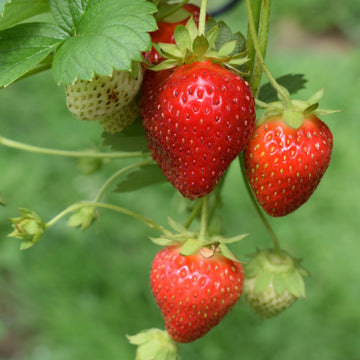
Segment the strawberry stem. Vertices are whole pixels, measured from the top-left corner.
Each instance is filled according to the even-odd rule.
[[[110,177],[109,177],[100,189],[93,201],[95,202],[99,202],[108,187],[115,179],[124,174],[136,168],[153,163],[153,160],[149,159],[150,160],[147,160],[132,164],[119,170],[116,172]]]
[[[46,223],[44,227],[46,229],[48,229],[65,216],[86,207],[103,208],[112,210],[124,214],[128,215],[141,221],[151,228],[157,229],[161,232],[166,235],[172,235],[172,233],[160,225],[157,224],[153,221],[127,209],[112,204],[86,201],[84,202],[80,202],[72,204]]]
[[[268,78],[271,84],[277,92],[279,97],[284,103],[284,108],[291,109],[293,106],[289,94],[286,88],[277,83],[277,82],[270,72],[265,63],[264,58],[261,47],[258,40],[257,33],[254,20],[253,13],[250,0],[245,0],[247,10],[248,18],[249,34],[250,32],[252,42],[257,58],[259,65]]]
[[[249,61],[245,64],[246,71],[249,72],[249,75],[245,77],[250,83],[252,80],[252,75],[254,68],[256,56],[256,53],[254,48],[250,31],[250,27],[248,22],[247,37],[247,56],[249,57]],[[251,3],[252,10],[253,14],[253,19],[254,25],[258,33],[260,19],[262,0],[252,0]],[[256,95],[253,88],[252,88],[254,95],[255,97]]]
[[[46,155],[51,155],[67,157],[80,158],[95,158],[112,159],[129,158],[149,156],[151,153],[144,153],[140,151],[136,152],[114,152],[104,153],[93,151],[72,151],[53,149],[35,146],[26,144],[12,140],[2,136],[0,136],[0,144],[8,147],[20,150],[36,153],[40,153]]]
[[[200,223],[199,240],[205,242],[206,242],[207,233],[208,219],[208,199],[209,195],[208,195],[203,198],[202,203],[201,221]]]
[[[253,3],[252,8],[254,16],[255,16],[254,23],[257,29],[258,39],[261,51],[263,58],[265,58],[266,51],[267,47],[269,27],[270,10],[271,6],[271,0],[260,0],[261,4],[259,4],[259,0],[255,0],[255,4]],[[262,73],[262,68],[260,62],[259,62],[254,49],[251,36],[249,33],[248,38],[248,45],[251,49],[248,56],[252,58],[252,64],[249,64],[250,77],[251,78],[247,80],[251,83],[252,90],[255,97],[257,95],[261,81]]]
[[[201,35],[205,35],[205,27],[207,11],[207,0],[202,0],[201,3],[199,19],[198,35],[201,36]]]
[[[258,203],[250,186],[245,173],[245,169],[244,162],[242,154],[240,154],[239,159],[240,166],[243,179],[247,192],[256,211],[264,225],[269,234],[272,239],[275,252],[279,252],[281,250],[279,241],[271,226],[264,215]]]
[[[199,199],[197,203],[193,210],[192,211],[189,217],[184,226],[187,230],[188,229],[193,221],[199,213],[202,207],[203,199]]]

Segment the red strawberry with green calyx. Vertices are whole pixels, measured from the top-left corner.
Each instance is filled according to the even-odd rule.
[[[153,294],[164,318],[165,327],[170,336],[177,342],[184,343],[191,342],[201,337],[218,324],[236,303],[241,296],[244,278],[242,265],[228,249],[226,244],[240,240],[247,235],[243,235],[230,239],[225,239],[218,236],[211,238],[205,242],[199,239],[198,234],[188,232],[184,229],[184,233],[172,236],[167,235],[153,241],[167,246],[158,252],[153,261],[150,276],[150,281]]]
[[[244,293],[246,301],[258,317],[265,319],[273,317],[279,314],[292,305],[299,297],[305,297],[305,286],[303,277],[308,275],[307,271],[300,265],[300,260],[294,258],[284,250],[267,249],[258,252],[251,256],[249,262],[244,265],[245,274]]]
[[[255,120],[255,104],[249,84],[237,74],[229,70],[226,66],[242,64],[247,60],[238,55],[230,55],[236,46],[235,41],[223,46],[218,52],[214,49],[217,27],[210,30],[209,40],[203,35],[193,36],[195,25],[191,19],[186,28],[180,25],[176,28],[175,36],[178,46],[167,44],[159,44],[165,54],[173,54],[171,59],[165,60],[154,68],[160,72],[167,71],[166,76],[158,75],[162,81],[149,84],[145,80],[141,103],[143,121],[149,148],[153,158],[158,164],[170,183],[185,197],[192,199],[200,198],[210,193],[219,181],[230,164],[244,148],[254,128]],[[152,86],[153,90],[147,92]]]
[[[255,129],[243,153],[246,176],[258,202],[268,214],[275,217],[284,216],[294,211],[307,201],[319,184],[330,162],[333,144],[332,134],[327,125],[319,119],[318,115],[331,113],[332,112],[317,109],[318,101],[323,94],[321,90],[306,102],[293,101],[291,109],[286,109],[280,101],[266,106],[266,110],[258,125]]]

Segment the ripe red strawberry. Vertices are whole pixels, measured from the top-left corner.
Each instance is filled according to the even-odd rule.
[[[175,341],[185,343],[193,341],[204,335],[224,317],[235,304],[241,295],[244,279],[243,270],[241,264],[225,257],[217,252],[213,257],[207,258],[202,256],[201,251],[193,255],[184,256],[179,254],[180,246],[174,245],[160,250],[154,259],[150,276],[152,291],[164,318],[166,330]]]
[[[269,215],[276,217],[289,214],[304,204],[316,189],[330,162],[333,143],[332,135],[328,127],[317,116],[311,115],[305,115],[301,126],[295,129],[285,123],[279,115],[268,119],[255,129],[243,153],[247,179],[259,203]]]
[[[189,12],[189,17],[177,22],[170,22],[162,21],[158,22],[158,30],[150,33],[151,39],[153,43],[175,43],[174,33],[176,26],[181,25],[185,25],[191,15],[192,15],[196,24],[198,26],[200,10],[198,6],[191,4],[186,4],[182,7]],[[148,51],[143,54],[145,59],[152,64],[159,62],[162,58],[160,54],[152,47],[150,51]]]
[[[240,77],[219,64],[207,61],[197,61],[168,70],[168,77],[161,71],[157,77],[161,78],[160,84],[152,83],[154,90],[149,92],[151,85],[144,80],[144,90],[141,101],[143,121],[149,148],[154,159],[158,163],[168,180],[187,198],[194,199],[204,196],[212,191],[232,161],[244,148],[254,128],[255,120],[255,104],[249,84]]]

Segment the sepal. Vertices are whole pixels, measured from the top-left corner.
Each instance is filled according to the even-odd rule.
[[[265,110],[261,117],[257,120],[256,125],[258,126],[273,117],[282,117],[283,121],[293,128],[296,129],[301,126],[304,120],[305,116],[314,115],[328,115],[341,111],[339,110],[331,110],[319,108],[319,102],[324,94],[324,88],[318,91],[306,100],[290,99],[290,95],[287,89],[283,87],[281,87],[289,100],[289,104],[281,100],[269,103],[266,103],[256,99],[256,105],[260,108],[265,109]]]
[[[178,353],[178,347],[177,343],[173,340],[167,332],[163,330],[152,328],[154,329],[145,330],[135,335],[131,336],[126,335],[131,345],[137,345],[137,348],[135,360],[181,360],[180,356]]]
[[[244,37],[240,34],[233,34],[225,23],[221,23],[211,22],[212,26],[208,28],[205,35],[199,33],[198,29],[192,16],[185,25],[178,25],[175,29],[174,34],[175,44],[163,43],[153,44],[155,49],[165,60],[150,69],[157,71],[168,69],[180,65],[197,61],[201,61],[210,60],[224,65],[235,71],[239,71],[239,67],[249,60],[246,56]]]
[[[266,291],[266,288],[273,287],[277,294],[280,296],[286,291],[296,297],[296,298],[305,297],[305,288],[304,277],[309,276],[309,274],[300,264],[300,260],[293,257],[290,254],[283,250],[266,249],[261,251],[259,249],[255,254],[250,255],[251,259],[244,267],[245,275],[245,279],[255,279],[254,292],[259,293]]]
[[[86,229],[97,219],[98,215],[98,213],[95,207],[87,207],[87,206],[79,209],[79,210],[72,214],[68,221],[67,225],[70,227],[78,227],[82,229],[80,230],[84,230]]]
[[[35,244],[40,238],[42,236],[45,229],[45,225],[42,220],[38,214],[32,211],[27,209],[22,208],[18,210],[22,216],[15,218],[11,218],[10,220],[14,229],[14,231],[7,236],[17,238],[23,240],[20,246],[21,250],[29,248]]]

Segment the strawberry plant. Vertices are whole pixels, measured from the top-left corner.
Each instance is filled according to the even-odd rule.
[[[10,218],[13,229],[8,235],[21,240],[20,249],[28,249],[44,237],[51,237],[51,228],[66,216],[68,226],[88,230],[106,209],[119,213],[119,221],[124,221],[124,215],[133,217],[157,232],[159,236],[150,238],[155,245],[162,247],[153,260],[149,273],[151,290],[164,321],[164,329],[149,329],[127,337],[131,344],[138,345],[136,359],[179,359],[178,343],[190,343],[204,336],[242,303],[238,301],[244,292],[244,298],[259,317],[270,318],[284,311],[298,299],[305,296],[304,277],[308,275],[298,259],[283,249],[270,224],[271,217],[285,217],[310,200],[331,162],[333,136],[329,128],[320,118],[334,111],[319,109],[322,90],[307,100],[296,99],[293,95],[305,85],[304,75],[285,74],[275,79],[266,65],[265,58],[269,29],[270,1],[246,1],[248,34],[233,33],[226,23],[208,14],[208,0],[202,0],[199,7],[185,0],[181,2],[162,0],[79,0],[19,1],[13,0],[0,3],[0,87],[5,88],[15,82],[43,71],[51,70],[55,82],[64,88],[64,102],[69,110],[68,121],[91,120],[101,128],[98,150],[61,150],[26,144],[1,136],[0,145],[40,154],[82,159],[88,161],[90,172],[101,172],[108,161],[117,162],[117,171],[107,178],[92,198],[72,203],[48,220],[34,209],[20,208],[20,216]],[[248,260],[236,243],[245,238],[252,241],[245,223],[238,231],[244,234],[227,237],[221,225],[222,191],[227,185],[227,174],[231,165],[238,166],[251,200],[273,243],[273,248],[259,250]],[[141,214],[122,206],[120,194],[145,188],[150,192],[154,184],[167,182],[172,191],[183,198],[186,222],[168,219],[168,226],[158,224],[147,214]],[[36,21],[33,17],[41,14],[47,21]],[[262,85],[263,73],[269,82]],[[115,193],[109,195],[109,190],[116,185]],[[6,205],[5,200],[0,198],[1,205]]]

